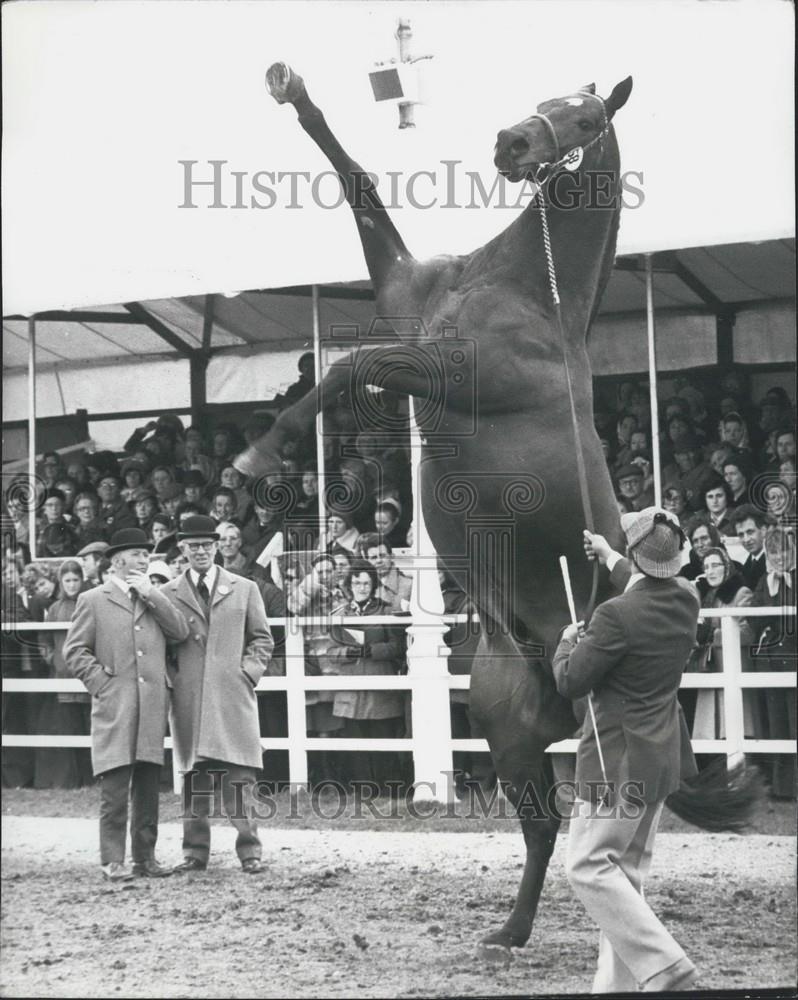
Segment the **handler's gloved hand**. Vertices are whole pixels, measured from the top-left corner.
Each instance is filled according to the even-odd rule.
[[[346,647],[345,659],[354,660],[360,658],[363,654],[363,648],[357,645],[351,645]]]

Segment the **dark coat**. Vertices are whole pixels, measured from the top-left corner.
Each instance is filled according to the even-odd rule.
[[[208,617],[201,607],[188,578],[188,570],[162,587],[162,594],[184,613],[190,630],[187,640],[175,648],[177,669],[172,692],[171,725],[175,755],[181,770],[189,770],[201,758],[258,768],[263,764],[255,687],[268,666],[273,648],[273,642],[260,593],[255,583],[227,572],[219,566]]]
[[[577,645],[562,639],[554,655],[553,668],[558,691],[572,700],[584,697],[591,689],[608,781],[617,792],[626,781],[638,783],[637,790],[645,802],[661,801],[679,787],[681,734],[677,695],[682,673],[695,640],[699,603],[693,588],[676,579],[660,580],[646,577],[629,590],[597,607],[585,636]],[[595,735],[588,716],[577,754],[576,779],[580,797],[593,798],[587,782],[600,786],[603,782]]]
[[[763,550],[757,558],[751,555],[748,556],[742,567],[742,574],[745,585],[753,592],[766,572],[766,558]]]
[[[369,615],[389,615],[390,611],[383,601],[373,597],[362,609],[353,601],[333,610],[333,615],[360,616],[364,618],[363,626],[350,626],[364,633],[363,655],[351,656],[356,650],[351,640],[347,638],[347,626],[333,625],[330,629],[330,640],[324,655],[319,657],[323,673],[347,676],[354,675],[396,675],[405,672],[405,640],[403,626],[379,625],[367,625]],[[334,693],[333,715],[343,718],[370,720],[404,717],[404,692],[375,690],[365,691],[339,690]]]
[[[135,604],[110,580],[101,586],[80,594],[74,617],[63,648],[64,659],[71,674],[81,680],[92,696],[92,762],[95,775],[120,766],[129,765],[139,761],[162,764],[168,712],[168,679],[166,667],[166,642],[182,642],[189,634],[185,617],[155,588],[146,601],[139,599]]]

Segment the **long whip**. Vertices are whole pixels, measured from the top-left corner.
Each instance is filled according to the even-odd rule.
[[[601,802],[609,791],[609,786],[602,748],[599,735],[592,696],[592,692],[588,692],[587,699],[588,707],[596,743],[600,766],[605,789]],[[566,555],[561,555],[559,561],[572,624],[576,626],[578,622],[576,612],[568,565]]]

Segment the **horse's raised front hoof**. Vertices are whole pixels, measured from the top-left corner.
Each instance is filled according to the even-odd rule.
[[[279,458],[259,451],[253,447],[249,448],[233,458],[232,463],[236,469],[244,475],[252,478],[271,473],[280,472],[282,468]]]
[[[485,939],[479,943],[477,950],[477,955],[478,959],[488,965],[506,968],[513,962],[513,955],[510,947],[499,943],[492,943],[489,939]]]
[[[293,71],[286,63],[280,62],[273,64],[266,72],[266,85],[272,97],[276,100],[278,104],[293,103],[305,93],[304,83],[301,77]]]

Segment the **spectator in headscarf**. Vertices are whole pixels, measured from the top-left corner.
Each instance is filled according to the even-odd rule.
[[[752,601],[752,591],[745,584],[739,565],[731,559],[724,547],[711,547],[703,556],[702,565],[707,589],[701,600],[702,608],[728,608],[749,606]],[[723,693],[718,689],[703,689],[698,692],[692,735],[694,739],[725,739]],[[723,657],[720,619],[708,617],[699,627],[699,634],[705,653],[702,663],[704,671],[723,672]],[[744,697],[745,734],[751,737],[761,734],[762,724],[759,712],[759,704],[756,698]],[[742,650],[748,649],[754,634],[746,619],[738,619]]]
[[[702,598],[707,589],[703,578],[703,558],[711,548],[723,547],[723,537],[716,527],[709,522],[706,514],[698,514],[686,525],[685,532],[691,546],[688,562],[681,569],[679,575],[694,582],[700,575],[703,579],[697,583],[699,594]]]
[[[333,624],[330,629],[330,642],[320,659],[322,672],[339,675],[382,675],[399,674],[405,671],[404,629],[385,625],[370,625],[364,620],[362,628],[353,629]],[[338,690],[334,694],[333,717],[344,721],[338,735],[347,738],[397,738],[402,731],[404,719],[404,696],[402,691],[367,690],[361,691]],[[376,595],[378,579],[375,569],[365,561],[355,559],[348,573],[344,588],[353,596],[349,601],[333,610],[333,614],[366,618],[389,613],[387,607]],[[347,754],[346,770],[351,781],[371,781],[384,791],[388,780],[396,776],[399,764],[394,754],[383,752],[355,751]]]

